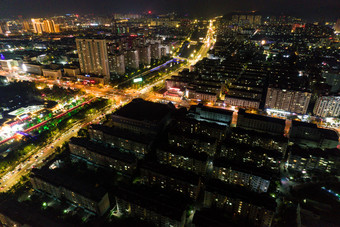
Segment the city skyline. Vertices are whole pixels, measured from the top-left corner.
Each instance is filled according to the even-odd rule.
[[[228,0],[228,1],[219,0],[205,1],[200,0],[198,1],[189,0],[183,1],[176,0],[166,1],[144,1],[130,0],[122,2],[118,1],[103,0],[100,5],[93,1],[89,0],[81,1],[77,0],[71,1],[58,0],[53,2],[37,0],[28,1],[18,0],[13,1],[3,0],[1,3],[0,18],[15,17],[20,15],[24,17],[43,17],[60,14],[74,13],[83,14],[98,14],[109,15],[115,13],[137,13],[150,12],[158,14],[173,12],[177,12],[183,15],[191,17],[210,17],[220,15],[224,15],[234,11],[259,11],[263,14],[272,15],[283,15],[300,16],[309,20],[313,19],[318,20],[322,19],[329,20],[336,20],[340,9],[340,3],[335,0],[331,0],[323,1],[319,0],[305,1],[306,0],[298,1],[289,0],[287,1],[276,1],[260,0],[252,1],[242,0],[237,2]]]

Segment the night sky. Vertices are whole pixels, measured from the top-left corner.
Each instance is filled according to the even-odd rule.
[[[285,14],[296,16],[300,16],[307,19],[335,19],[340,17],[340,0],[0,0],[0,18],[21,15],[29,17],[50,16],[58,14],[72,13],[85,14],[91,13],[107,15],[114,13],[141,13],[150,10],[156,13],[161,13],[174,11],[196,17],[199,16],[213,16],[225,14],[237,10],[258,10],[264,13],[272,14],[276,15]]]

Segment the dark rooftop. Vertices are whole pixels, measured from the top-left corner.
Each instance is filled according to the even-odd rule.
[[[195,212],[193,220],[193,224],[198,227],[213,227],[211,226],[218,227],[235,227],[239,226],[239,225],[233,222],[231,218],[225,217],[226,213],[224,210],[211,208],[204,208],[200,210]]]
[[[232,116],[233,115],[233,111],[226,110],[218,108],[213,108],[205,106],[204,106],[201,104],[197,105],[195,105],[190,107],[190,111],[196,112],[197,109],[201,109],[203,111],[216,113],[221,114]]]
[[[175,108],[172,104],[166,104],[156,103],[148,101],[146,101],[142,99],[134,99],[129,103],[115,112],[114,115],[117,115],[123,117],[141,121],[158,122],[162,120],[165,116],[169,114],[176,109]]]
[[[284,126],[285,126],[285,120],[283,119],[275,118],[267,116],[260,115],[256,114],[246,113],[244,109],[240,109],[238,113],[239,115],[243,115],[245,117],[243,118],[248,118],[262,121],[269,122],[269,121],[273,123],[280,124]]]
[[[148,144],[152,142],[152,138],[146,136],[140,135],[136,136],[135,134],[125,131],[122,130],[117,128],[100,125],[91,125],[90,127],[95,130],[98,130],[103,132],[106,134],[114,136],[118,138],[121,138],[137,142],[144,144]]]
[[[63,187],[69,190],[80,194],[87,198],[94,200],[99,202],[106,193],[107,193],[105,189],[90,182],[72,176],[72,173],[68,174],[64,172],[57,168],[57,169],[50,170],[47,165],[41,169],[35,169],[32,171],[34,177],[42,180],[48,182],[57,187]]]

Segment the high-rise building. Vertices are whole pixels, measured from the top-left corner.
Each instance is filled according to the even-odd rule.
[[[112,54],[114,55],[109,55],[109,64],[110,72],[117,73],[115,74],[121,75],[125,74],[125,68],[124,55],[122,54]]]
[[[140,62],[139,53],[137,50],[129,50],[126,54],[126,66],[134,69],[138,69],[139,67]]]
[[[38,34],[42,34],[44,30],[44,25],[41,19],[31,19],[33,27],[33,32]]]
[[[24,31],[30,31],[31,30],[30,23],[29,21],[25,20],[22,22],[22,27]]]
[[[151,58],[154,59],[160,59],[161,57],[161,52],[159,43],[153,43],[155,44],[151,44]]]
[[[316,102],[313,112],[315,115],[323,117],[338,117],[340,114],[340,96],[322,96],[324,97],[319,97]]]
[[[243,13],[239,13],[232,15],[232,22],[235,23],[243,25],[260,25],[261,23],[262,16],[261,15],[257,15],[253,12],[247,12]]]
[[[54,21],[52,20],[45,20],[41,19],[37,18],[39,19],[31,19],[34,33],[40,34],[45,33],[59,33],[60,31],[59,25],[56,25]],[[25,22],[23,23],[24,29],[25,30],[29,30],[29,27],[28,22],[25,27]]]
[[[276,109],[287,111],[300,114],[306,114],[307,110],[311,97],[311,93],[307,92],[297,91],[290,91],[285,89],[273,88],[268,88],[265,105],[265,108]]]
[[[0,22],[0,34],[5,34],[9,29],[6,22]]]
[[[98,75],[99,76],[104,76],[104,82],[107,83],[110,79],[110,72],[108,56],[107,49],[107,43],[105,39],[76,39],[76,44],[78,52],[80,67],[82,73]]]
[[[335,23],[334,29],[336,33],[340,33],[340,18],[338,18],[336,24]]]
[[[141,63],[145,65],[150,65],[151,61],[151,49],[150,45],[148,45],[144,46],[138,47],[139,56],[140,60],[140,64]]]
[[[44,20],[43,23],[44,32],[49,33],[54,33],[54,29],[55,25],[53,20]]]

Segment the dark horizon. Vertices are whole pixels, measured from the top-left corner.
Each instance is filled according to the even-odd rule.
[[[71,1],[61,0],[51,1],[35,0],[26,1],[24,0],[2,0],[0,11],[0,18],[5,18],[16,17],[21,14],[24,17],[45,17],[70,13],[83,14],[110,15],[114,13],[134,13],[138,14],[149,11],[149,10],[156,14],[172,12],[177,12],[190,17],[209,17],[226,14],[235,11],[249,11],[254,10],[262,12],[265,15],[288,15],[300,17],[311,20],[318,20],[322,19],[329,20],[335,20],[339,17],[340,7],[340,1],[334,0],[280,0],[276,1],[260,0],[249,1],[245,0],[234,1],[228,0],[212,0],[208,1],[198,0],[172,0],[168,1],[162,0],[152,0],[146,1],[128,0],[124,1],[110,0],[101,0],[99,5],[97,1],[89,0],[75,0]]]

